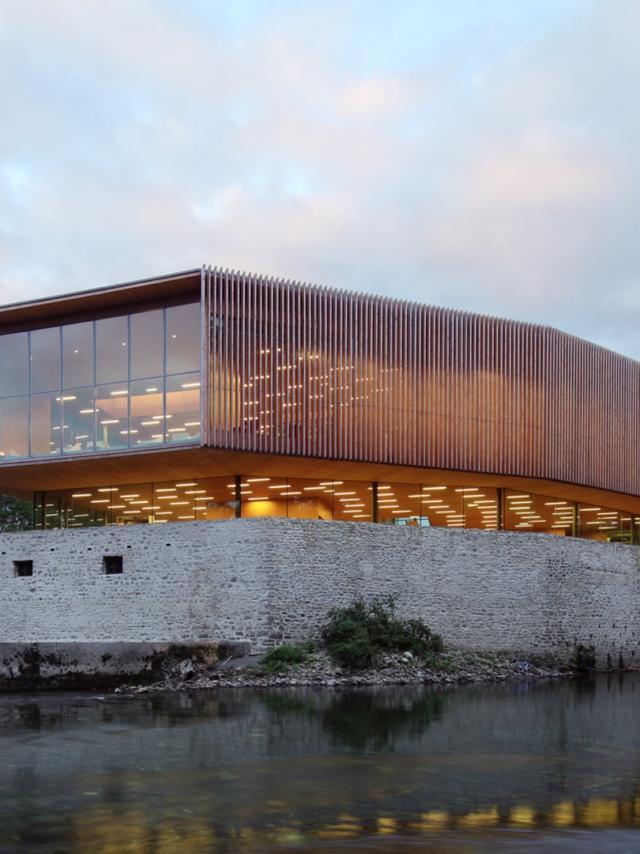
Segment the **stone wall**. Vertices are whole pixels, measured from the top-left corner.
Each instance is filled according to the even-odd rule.
[[[305,639],[314,633],[331,607],[350,603],[358,595],[396,594],[402,614],[422,617],[449,642],[461,647],[487,651],[509,651],[517,655],[549,654],[566,660],[577,642],[595,645],[601,665],[609,653],[616,664],[621,653],[627,665],[635,663],[640,637],[640,552],[637,548],[548,535],[467,530],[417,529],[365,524],[266,518],[260,519],[20,533],[0,537],[0,641],[4,643],[77,643],[81,642],[188,643],[248,639],[259,650],[285,640]],[[123,574],[105,575],[104,555],[122,555]],[[33,577],[14,576],[14,560],[33,560]]]

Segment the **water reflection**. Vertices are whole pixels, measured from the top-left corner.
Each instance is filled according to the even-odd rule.
[[[640,676],[615,677],[559,684],[503,686],[444,691],[403,688],[351,691],[232,692],[130,698],[60,695],[8,696],[0,697],[0,815],[2,831],[0,851],[149,852],[304,850],[407,850],[451,851],[510,850],[527,842],[524,851],[552,845],[553,850],[636,850],[640,843],[640,721],[637,714]]]

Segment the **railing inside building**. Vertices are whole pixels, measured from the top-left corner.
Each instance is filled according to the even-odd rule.
[[[34,523],[36,528],[75,528],[91,526],[216,520],[270,516],[306,519],[380,523],[401,526],[463,528],[533,532],[625,543],[640,542],[637,519],[630,513],[613,508],[569,501],[551,496],[487,487],[355,481],[332,479],[317,480],[244,475],[88,488],[35,494],[34,499]]]

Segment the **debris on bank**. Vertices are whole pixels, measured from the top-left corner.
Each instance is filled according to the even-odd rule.
[[[140,694],[158,691],[200,690],[227,687],[239,688],[375,686],[380,685],[450,685],[470,683],[491,683],[507,681],[553,679],[570,677],[575,673],[568,668],[544,666],[524,660],[517,660],[503,656],[474,653],[448,649],[426,662],[410,652],[396,653],[385,653],[378,656],[373,666],[358,670],[351,670],[337,666],[324,650],[309,651],[302,662],[274,670],[264,664],[265,656],[246,655],[241,658],[226,660],[212,666],[185,659],[166,671],[162,679],[154,684],[122,686],[115,692]]]

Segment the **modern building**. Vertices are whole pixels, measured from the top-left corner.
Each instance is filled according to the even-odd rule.
[[[34,526],[41,528],[205,520],[272,515],[345,521],[532,531],[626,542],[639,541],[636,519],[640,514],[640,363],[554,329],[390,299],[203,267],[174,275],[0,307],[0,492],[34,500]]]

